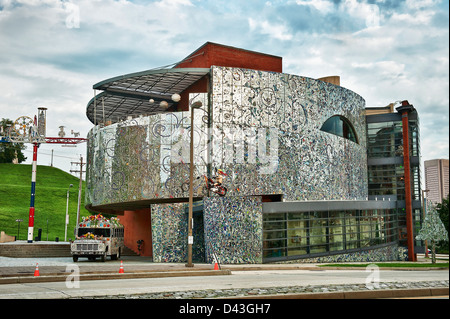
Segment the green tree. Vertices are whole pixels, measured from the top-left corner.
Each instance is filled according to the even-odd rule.
[[[431,243],[432,261],[433,264],[436,263],[436,244],[440,241],[448,241],[448,233],[445,227],[440,218],[435,206],[430,202],[432,201],[427,201],[426,214],[422,228],[419,233],[416,237],[417,240],[426,240]]]
[[[448,234],[449,232],[449,201],[450,195],[447,195],[447,198],[446,198],[440,203],[436,205],[436,209],[439,214],[439,216],[445,227],[447,231]],[[439,248],[447,252],[448,254],[449,246],[449,237],[447,240],[439,243]]]
[[[12,163],[17,154],[18,163],[24,162],[27,159],[22,152],[26,147],[24,144],[20,143],[4,142],[0,142],[0,163]],[[0,128],[1,136],[4,137],[8,136],[8,132],[9,128],[13,123],[12,121],[8,119],[3,118],[0,122]]]

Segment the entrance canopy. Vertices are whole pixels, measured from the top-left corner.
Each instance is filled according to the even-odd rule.
[[[119,76],[108,79],[98,83],[93,86],[94,90],[102,90],[101,94],[96,94],[89,102],[87,106],[86,114],[89,120],[96,125],[100,123],[110,122],[113,123],[126,119],[127,116],[133,116],[154,114],[163,112],[175,105],[177,103],[171,99],[173,94],[180,94],[204,76],[210,72],[210,68],[172,68],[170,69],[156,69]],[[167,101],[166,105],[161,105],[161,101]]]

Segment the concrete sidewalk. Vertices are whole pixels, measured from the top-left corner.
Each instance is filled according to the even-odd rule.
[[[66,281],[68,277],[74,270],[78,268],[81,281],[121,279],[150,278],[177,277],[184,277],[186,281],[193,276],[220,276],[229,276],[234,274],[233,278],[244,271],[251,273],[262,270],[273,271],[286,271],[287,276],[294,270],[307,270],[314,274],[320,274],[324,271],[340,268],[321,267],[317,264],[259,264],[237,265],[221,265],[221,270],[214,270],[214,264],[195,264],[192,268],[186,267],[184,263],[153,263],[151,258],[131,256],[123,256],[122,261],[124,273],[119,273],[121,260],[101,262],[92,262],[84,259],[74,264],[71,258],[18,258],[0,257],[0,284],[47,283]],[[448,280],[436,282],[428,281],[382,283],[377,291],[369,291],[365,285],[345,284],[325,284],[314,286],[273,287],[228,289],[208,289],[197,291],[167,291],[159,293],[140,294],[132,293],[121,296],[113,295],[100,295],[94,298],[108,299],[113,298],[173,299],[210,298],[240,298],[299,299],[356,299],[422,297],[448,296]],[[354,269],[365,273],[365,267],[354,268],[342,267],[346,270]],[[430,263],[430,261],[419,257],[419,263]],[[34,276],[37,263],[39,270],[39,276]],[[436,269],[427,267],[420,270]],[[448,272],[448,267],[441,270]],[[117,284],[127,281],[119,280]],[[399,268],[385,268],[399,270]],[[409,270],[418,270],[416,267]]]
[[[319,267],[321,264],[302,263],[280,264],[234,264],[220,265],[220,270],[214,270],[214,264],[196,264],[192,267],[186,267],[184,263],[154,263],[150,257],[124,256],[121,260],[101,262],[82,259],[75,264],[69,257],[51,258],[20,258],[0,257],[0,284],[14,283],[62,281],[75,271],[79,271],[80,279],[86,280],[146,278],[196,276],[230,275],[234,271],[282,270],[313,270],[317,271],[342,269],[349,270],[359,270],[364,271],[365,267]],[[448,271],[448,268],[410,268],[416,270],[435,270],[442,269]],[[418,263],[432,263],[421,256],[418,256]],[[39,271],[39,276],[33,276],[37,266]],[[124,273],[119,273],[121,262],[123,266]],[[393,270],[404,270],[409,268],[389,268]],[[445,262],[449,259],[446,255],[447,260],[441,259],[437,262]]]
[[[81,260],[75,264],[71,258],[12,258],[0,257],[0,284],[38,282],[64,281],[68,275],[73,274],[75,270],[80,276],[80,280],[97,280],[164,277],[187,276],[224,275],[231,274],[230,270],[214,270],[214,265],[206,264],[195,264],[194,267],[186,267],[185,264],[163,263],[153,263],[150,258],[142,257],[124,256],[121,260],[101,262],[99,261],[94,262]],[[34,276],[37,266],[39,271],[39,276]],[[123,273],[119,273],[122,261]]]

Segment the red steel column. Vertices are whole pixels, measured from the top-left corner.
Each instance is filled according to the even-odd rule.
[[[398,108],[402,111],[402,122],[403,144],[403,154],[405,185],[405,203],[406,219],[407,235],[408,257],[408,261],[416,261],[416,256],[414,252],[414,242],[412,210],[411,182],[411,176],[410,159],[409,136],[409,127],[408,114],[412,108],[407,101],[402,101],[402,107]]]

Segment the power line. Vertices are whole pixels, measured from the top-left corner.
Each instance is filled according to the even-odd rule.
[[[53,154],[54,157],[58,157],[63,158],[71,159],[73,160],[77,158],[75,155],[71,157],[61,155],[57,155]],[[50,153],[46,153],[41,150],[39,153],[41,156],[41,154],[43,155],[52,156],[52,154]],[[22,151],[26,151],[32,153],[32,150],[25,149],[25,150]]]

